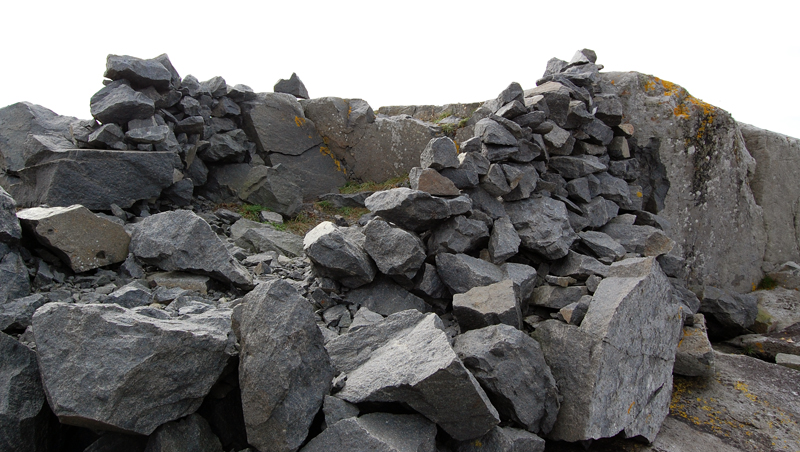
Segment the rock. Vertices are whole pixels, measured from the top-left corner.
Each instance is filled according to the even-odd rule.
[[[691,377],[713,377],[714,373],[714,351],[706,333],[705,317],[701,314],[695,314],[693,319],[692,326],[683,326],[682,335],[676,353],[675,362],[673,370],[673,374]]]
[[[293,95],[281,93],[261,93],[257,100],[248,103],[242,113],[243,127],[251,141],[255,143],[262,158],[267,162],[269,153],[278,153],[288,155],[299,155],[315,146],[322,144],[323,140],[315,127],[314,122],[305,117],[302,107]]]
[[[314,201],[326,194],[337,192],[338,188],[346,184],[348,180],[346,169],[330,152],[325,146],[315,146],[299,155],[271,154],[270,161],[275,166],[280,165],[290,170],[293,177],[302,194],[302,198],[304,202]],[[363,207],[363,202],[359,207]]]
[[[577,303],[582,297],[588,294],[588,289],[584,286],[579,286],[559,287],[545,284],[533,290],[533,295],[531,299],[531,305],[555,309],[561,309],[573,303]]]
[[[588,247],[599,259],[608,264],[621,259],[625,256],[626,251],[624,247],[618,242],[605,233],[597,231],[585,231],[577,233],[582,243]]]
[[[480,178],[480,185],[486,192],[495,197],[502,196],[510,192],[511,188],[508,183],[506,176],[501,165],[497,164],[491,164],[486,174]]]
[[[781,287],[777,287],[772,290],[762,290],[753,293],[757,296],[757,301],[758,313],[754,324],[749,328],[755,332],[760,333],[771,333],[776,331],[780,331],[796,323],[800,323],[800,293],[795,290],[789,290]]]
[[[800,370],[800,356],[796,355],[784,354],[780,353],[775,356],[776,364],[789,368],[796,370]]]
[[[408,279],[412,279],[425,261],[426,254],[424,245],[417,235],[397,227],[393,227],[388,223],[379,219],[376,219],[367,224],[363,231],[366,239],[364,245],[364,249],[375,262],[381,273],[392,276],[400,276]]]
[[[293,217],[299,212],[302,206],[303,192],[297,184],[294,175],[290,169],[281,165],[271,167],[261,165],[252,167],[242,181],[238,193],[239,198],[246,203],[263,206],[288,217]]]
[[[565,204],[560,201],[543,197],[537,197],[518,201],[505,203],[504,207],[521,240],[521,247],[539,253],[548,259],[557,259],[565,256],[577,236],[570,225]]]
[[[592,275],[596,275],[602,277],[609,275],[609,267],[603,264],[591,257],[572,251],[571,250],[565,258],[551,266],[550,272],[557,276],[572,276],[580,279],[584,279]]]
[[[474,135],[480,138],[481,142],[488,145],[511,146],[517,146],[517,139],[507,129],[497,122],[488,118],[483,118],[475,124]]]
[[[409,174],[409,180],[411,189],[416,190],[423,191],[435,196],[459,196],[461,192],[454,182],[441,174],[436,170],[430,168],[424,169],[414,167]]]
[[[486,327],[490,325],[506,324],[518,329],[522,329],[522,320],[519,287],[510,280],[505,280],[500,282],[479,287],[475,287],[464,293],[456,293],[453,297],[453,314],[459,324],[462,333],[468,331]]]
[[[311,423],[322,405],[323,398],[330,389],[334,371],[324,347],[322,335],[316,326],[310,303],[288,281],[274,280],[259,285],[245,297],[242,303],[235,308],[233,319],[233,329],[240,343],[239,376],[248,442],[260,450],[296,451],[307,438]]]
[[[157,286],[167,289],[173,289],[178,288],[198,293],[202,295],[206,295],[209,288],[210,278],[206,276],[189,274],[180,272],[161,272],[148,275],[147,280],[153,283]]]
[[[144,452],[147,445],[148,437],[137,435],[131,435],[114,432],[104,432],[101,436],[88,447],[83,452],[110,452],[114,451],[123,452]]]
[[[492,262],[499,265],[518,253],[521,240],[510,219],[504,216],[494,221],[488,245],[488,251],[491,258]]]
[[[145,119],[153,116],[155,109],[155,103],[143,93],[133,90],[125,80],[121,80],[109,84],[93,95],[90,101],[90,108],[92,116],[98,121],[104,124],[111,123],[124,124],[134,119]]]
[[[16,201],[0,186],[0,242],[9,243],[16,242],[21,239],[22,233],[19,221],[16,215]]]
[[[549,168],[554,170],[567,179],[573,179],[608,170],[606,165],[601,162],[598,158],[590,155],[583,155],[581,156],[560,156],[552,157],[548,163]]]
[[[163,189],[173,184],[174,169],[182,167],[178,154],[169,152],[110,151],[73,149],[42,153],[34,163],[19,172],[20,184],[10,187],[10,193],[20,206],[35,206],[46,204],[52,207],[63,207],[79,204],[91,210],[111,210],[111,205],[115,204],[122,208],[129,208],[139,200],[157,198]]]
[[[243,162],[248,154],[248,151],[245,145],[247,138],[240,128],[229,132],[214,134],[209,140],[209,146],[198,152],[197,156],[207,163],[218,163],[222,162],[239,163]]]
[[[208,224],[193,212],[185,210],[178,210],[151,215],[135,225],[132,229],[130,251],[141,261],[168,271],[184,271],[206,275],[223,282],[247,289],[252,287],[252,276],[230,253]]]
[[[600,283],[580,328],[553,320],[540,323],[532,335],[540,344],[563,397],[557,420],[549,435],[552,439],[572,441],[609,437],[622,433],[627,437],[642,436],[652,442],[669,409],[674,357],[680,334],[681,318],[677,306],[673,303],[671,285],[653,257],[623,260],[612,265],[612,275]]]
[[[156,59],[145,60],[127,55],[115,55],[111,54],[107,56],[106,65],[106,70],[103,76],[113,81],[124,79],[139,87],[143,87],[152,86],[159,90],[164,90],[169,89],[172,81],[172,74],[161,62]]]
[[[376,412],[357,417],[350,417],[334,424],[309,442],[301,451],[306,452],[373,452],[399,452],[403,451],[436,452],[436,426],[422,416],[415,414],[393,414]]]
[[[451,218],[434,229],[428,240],[428,255],[434,255],[440,253],[450,253],[454,254],[465,253],[484,247],[488,241],[489,233],[487,226],[484,222],[470,219],[462,215],[458,215]]]
[[[428,193],[407,188],[395,188],[389,190],[376,192],[365,200],[366,207],[376,215],[394,223],[404,229],[419,232],[430,228],[451,216],[451,209],[446,201],[432,196]]]
[[[332,426],[341,420],[358,416],[359,408],[337,397],[326,395],[323,401],[323,411],[325,418],[325,428]],[[380,315],[379,321],[383,319]]]
[[[522,102],[518,100],[513,100],[497,110],[496,115],[508,119],[514,119],[520,116],[520,115],[527,114],[528,110]]]
[[[303,83],[295,73],[293,73],[289,79],[280,79],[275,85],[273,91],[276,93],[283,93],[290,94],[298,98],[305,99],[309,99],[308,91]]]
[[[127,150],[127,146],[123,141],[125,137],[125,134],[119,126],[110,122],[101,126],[91,134],[89,136],[88,141],[89,145],[95,148],[101,149]]]
[[[371,311],[383,316],[387,316],[402,311],[410,309],[415,309],[423,313],[430,310],[427,304],[420,298],[412,294],[395,283],[391,279],[384,277],[380,277],[371,283],[348,292],[347,297],[348,302],[365,307]]]
[[[758,334],[747,334],[736,337],[726,342],[726,343],[742,349],[744,353],[772,362],[778,354],[788,354],[800,356],[800,324],[795,324],[785,329],[764,335]]]
[[[140,306],[147,306],[153,302],[153,294],[145,287],[140,283],[135,281],[121,287],[109,294],[105,301],[107,303],[114,303],[126,308],[131,309]]]
[[[457,156],[458,152],[456,145],[449,137],[432,138],[423,150],[420,156],[420,166],[424,169],[430,168],[438,171],[447,168],[454,168],[458,167],[459,163]]]
[[[501,419],[510,419],[531,432],[545,434],[549,432],[555,422],[559,407],[559,397],[558,389],[538,343],[520,330],[504,325],[494,325],[469,331],[456,337],[453,349],[479,382],[500,414]]]
[[[699,296],[701,300],[700,312],[705,314],[709,335],[713,340],[728,339],[744,333],[746,329],[753,325],[758,314],[757,297],[751,294],[743,295],[730,293],[712,286],[704,286]]]
[[[367,326],[332,340],[326,346],[337,371],[346,373],[347,378],[345,386],[337,396],[352,403],[373,402],[398,402],[406,404],[438,425],[453,438],[463,440],[478,438],[499,423],[498,414],[475,379],[466,369],[450,346],[440,319],[434,313],[422,314],[415,310],[408,310],[391,315],[381,322]]]
[[[435,258],[437,271],[442,281],[453,294],[464,293],[473,288],[484,286],[502,281],[504,277],[503,271],[497,266],[491,263],[463,254],[459,254],[439,253]]]
[[[355,288],[371,282],[375,277],[377,270],[375,264],[364,249],[365,235],[356,229],[339,227],[326,220],[307,233],[303,240],[303,249],[307,256],[315,265],[316,270],[322,275],[335,279],[348,287]]]
[[[601,196],[598,196],[588,203],[579,206],[588,222],[587,227],[600,228],[617,216],[619,209],[618,205],[611,201],[605,199]]]
[[[593,144],[608,146],[612,141],[614,137],[613,130],[599,119],[594,119],[580,128],[581,131],[588,135],[588,141]],[[614,156],[610,150],[610,155]]]
[[[46,400],[39,374],[36,354],[24,345],[4,333],[0,333],[0,396],[4,402],[0,406],[0,451],[41,451],[48,450],[48,425],[50,413],[46,405]]]
[[[40,293],[12,299],[7,302],[0,304],[0,330],[8,333],[15,332],[24,332],[26,328],[30,326],[32,317],[36,309],[37,309],[51,300]]]
[[[375,192],[367,191],[368,192],[363,192],[351,194],[345,194],[331,193],[320,196],[320,200],[329,202],[336,208],[346,207],[365,208],[365,199]]]
[[[449,291],[440,278],[435,266],[425,263],[421,268],[414,280],[414,288],[415,292],[423,296],[427,296],[431,298],[438,299],[444,298],[449,295]]]
[[[527,106],[530,99],[539,95],[543,96],[544,103],[546,104],[550,118],[559,125],[563,126],[566,121],[569,107],[570,97],[570,90],[560,83],[549,81],[532,89],[525,90],[524,94]]]
[[[207,421],[201,416],[195,413],[183,419],[169,422],[159,427],[148,439],[145,452],[177,452],[183,450],[190,450],[200,452],[222,452],[222,447],[219,439],[212,431]]]
[[[299,257],[303,256],[303,243],[302,238],[294,234],[277,230],[271,227],[265,227],[263,228],[254,228],[246,230],[235,242],[237,246],[259,253],[274,251],[288,257]]]
[[[512,280],[519,289],[521,304],[521,308],[524,308],[526,304],[531,297],[538,278],[538,274],[535,268],[525,264],[513,263],[505,263],[500,267],[506,278]]]
[[[502,168],[511,191],[502,196],[505,201],[515,201],[529,198],[535,189],[538,181],[538,174],[532,166],[515,164],[503,164]]]
[[[70,148],[75,146],[73,139],[73,132],[81,128],[83,122],[77,118],[59,115],[44,107],[26,102],[19,102],[0,109],[0,167],[5,170],[18,171],[28,165],[29,160],[45,149],[30,138],[34,137],[40,137],[51,141],[57,148]]]
[[[99,217],[83,206],[75,205],[70,207],[39,207],[20,210],[17,215],[25,229],[41,244],[54,253],[74,271],[78,273],[123,261],[127,258],[130,238],[123,227],[113,222]]]
[[[545,441],[534,434],[527,431],[509,427],[496,427],[479,439],[461,442],[454,451],[458,452],[545,452]]]
[[[627,252],[641,254],[647,256],[658,256],[670,252],[675,244],[664,232],[651,226],[629,225],[618,223],[609,223],[600,230],[618,242],[624,247]]]
[[[110,429],[147,435],[164,423],[193,413],[221,374],[234,350],[233,338],[230,334],[230,311],[212,309],[200,314],[183,316],[174,320],[161,320],[146,316],[113,304],[78,304],[48,303],[38,310],[33,318],[38,358],[43,382],[51,407],[62,423],[90,428]]]

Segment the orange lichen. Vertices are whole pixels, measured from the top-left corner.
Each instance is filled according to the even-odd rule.
[[[295,116],[294,121],[297,126],[297,127],[301,127],[305,124],[306,120],[305,118],[301,118],[297,116]]]
[[[627,412],[629,415],[636,402],[634,400],[630,405],[627,411]]]
[[[342,164],[334,155],[327,146],[320,146],[320,152],[324,155],[329,157],[333,160],[338,172],[339,171],[347,175],[347,170]]]

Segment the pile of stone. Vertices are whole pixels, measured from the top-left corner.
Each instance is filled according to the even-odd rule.
[[[196,212],[164,202],[157,213],[131,207],[145,198],[96,205],[44,206],[18,209],[14,198],[0,188],[0,376],[0,450],[171,451],[353,451],[544,451],[545,440],[582,443],[613,437],[655,439],[668,412],[674,375],[713,376],[715,356],[708,338],[767,343],[772,354],[798,355],[775,334],[786,325],[757,315],[756,296],[731,293],[708,285],[690,291],[685,284],[684,263],[670,252],[676,244],[665,232],[670,223],[658,214],[667,189],[635,155],[638,149],[615,88],[601,77],[594,52],[583,49],[569,62],[552,59],[538,87],[525,91],[516,82],[473,112],[457,143],[410,116],[377,117],[364,101],[330,98],[306,100],[307,92],[295,75],[275,86],[289,94],[253,94],[245,88],[178,77],[164,55],[151,61],[109,56],[109,84],[93,100],[93,112],[104,125],[70,122],[75,140],[77,127],[125,132],[101,146],[115,150],[71,150],[66,158],[93,155],[102,169],[107,152],[137,168],[138,156],[169,156],[170,187],[208,169],[207,182],[196,187],[216,196],[259,197],[287,217],[302,200],[289,168],[320,157],[364,170],[369,143],[380,143],[387,131],[420,127],[410,141],[377,148],[416,154],[408,186],[360,196],[331,196],[331,202],[356,203],[371,210],[355,226],[323,222],[301,238],[185,195]],[[7,169],[7,182],[50,167],[55,181],[63,165],[45,156],[65,151],[42,151],[17,170]],[[258,182],[225,192],[222,173],[252,175]],[[374,165],[380,175],[395,164],[398,154]],[[779,317],[779,302],[762,301]],[[232,121],[237,129],[214,129]],[[74,160],[91,175],[95,168]],[[739,336],[753,329],[764,336]],[[211,143],[229,140],[225,150]]]

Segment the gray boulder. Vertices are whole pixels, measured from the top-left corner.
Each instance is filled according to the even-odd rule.
[[[295,182],[301,191],[303,201],[308,202],[316,200],[325,194],[336,193],[340,187],[348,182],[346,170],[342,163],[335,158],[327,147],[322,145],[313,147],[299,155],[271,154],[270,161],[275,167],[279,165],[288,169],[295,178]]]
[[[0,451],[36,452],[47,450],[49,412],[39,373],[36,354],[24,345],[4,333],[0,333],[0,397],[4,401],[0,406]]]
[[[612,265],[612,275],[600,283],[580,327],[569,325],[553,320],[540,323],[532,335],[540,344],[563,397],[557,420],[549,435],[552,439],[572,441],[609,437],[622,433],[627,437],[642,436],[652,442],[669,410],[674,358],[680,335],[681,317],[673,298],[671,285],[653,257],[623,260]]]
[[[245,297],[242,303],[235,308],[232,326],[240,345],[239,376],[248,442],[260,450],[295,451],[300,447],[308,435],[309,428],[331,386],[334,372],[324,347],[322,334],[316,326],[311,304],[288,282],[278,279],[259,285]]]
[[[485,247],[489,238],[489,231],[487,225],[482,221],[470,219],[463,215],[459,215],[451,218],[434,229],[428,240],[428,255],[434,255],[440,253],[454,253],[452,254],[464,253]]]
[[[545,452],[545,440],[532,433],[524,430],[508,427],[496,427],[478,440],[460,442],[455,448],[455,452]]]
[[[427,257],[424,245],[417,235],[400,228],[394,227],[387,222],[380,219],[376,219],[369,222],[363,230],[365,237],[364,249],[375,262],[379,270],[386,275],[403,277],[409,279],[414,277]]]
[[[692,325],[687,325],[683,326],[681,337],[676,353],[675,362],[673,370],[673,374],[694,377],[710,377],[714,375],[715,354],[706,332],[706,326],[703,314],[695,314],[692,319]]]
[[[512,280],[508,279],[500,282],[479,287],[475,287],[464,293],[454,293],[452,312],[460,327],[461,332],[483,328],[491,325],[506,324],[518,329],[522,329],[522,318],[520,302],[520,289]]]
[[[420,158],[420,167],[424,169],[430,168],[436,170],[441,170],[447,168],[455,168],[459,165],[457,145],[448,137],[439,137],[430,140],[421,153]]]
[[[426,312],[430,310],[427,304],[420,298],[414,295],[393,282],[390,278],[384,277],[380,277],[371,283],[353,290],[347,293],[347,302],[359,305],[383,316],[387,316],[402,311],[410,309],[415,309],[421,312]]]
[[[500,414],[501,418],[511,420],[533,433],[547,434],[554,425],[559,409],[560,398],[555,380],[538,343],[528,335],[516,328],[505,325],[495,325],[473,330],[457,336],[453,347],[458,356],[479,382]]]
[[[304,251],[313,264],[320,275],[329,277],[337,280],[347,287],[355,288],[371,282],[375,277],[377,270],[375,264],[364,249],[365,237],[362,232],[354,228],[341,228],[326,220],[307,233],[303,240],[303,247]]]
[[[74,271],[78,273],[123,261],[127,258],[130,238],[123,226],[98,216],[83,206],[74,205],[69,207],[38,207],[20,210],[17,215],[25,229],[41,244],[55,254]]]
[[[415,310],[408,310],[394,314],[379,322],[338,337],[325,344],[337,371],[342,372],[347,376],[345,386],[336,396],[352,403],[373,402],[399,402],[405,404],[437,424],[452,437],[459,440],[474,439],[486,433],[499,422],[497,413],[478,383],[460,361],[450,345],[440,319],[434,313],[422,314]]]
[[[727,339],[743,334],[754,324],[758,314],[757,297],[753,294],[737,294],[728,292],[712,286],[705,286],[699,295],[701,300],[699,311],[705,315],[709,336],[714,340]]]
[[[186,314],[177,319],[158,319],[112,304],[70,304],[57,302],[48,304],[37,310],[33,318],[38,358],[43,382],[52,409],[62,423],[90,428],[108,429],[147,435],[166,422],[180,418],[196,411],[234,353],[234,339],[230,331],[230,311],[213,309],[194,315]]]
[[[557,156],[550,159],[548,163],[549,168],[556,171],[566,179],[573,179],[608,170],[606,165],[601,162],[598,158],[590,155],[582,155],[580,156]]]
[[[620,207],[615,203],[600,196],[598,196],[588,203],[582,204],[579,206],[588,223],[586,227],[599,228],[605,225],[611,220],[617,216]]]
[[[574,286],[562,287],[545,284],[533,290],[533,295],[530,301],[532,305],[554,309],[561,309],[573,303],[577,303],[582,297],[588,294],[588,289],[584,286]]]
[[[252,228],[246,230],[235,241],[236,245],[254,252],[259,253],[274,251],[288,257],[298,257],[303,256],[303,242],[302,238],[294,234],[277,230],[265,224],[266,227]]]
[[[409,182],[412,189],[423,191],[435,196],[457,196],[461,193],[458,187],[451,178],[443,175],[438,171],[431,168],[422,169],[418,167],[413,167],[409,174]]]
[[[18,218],[16,215],[16,201],[0,186],[0,242],[8,243],[17,241],[21,239],[22,233]]]
[[[7,302],[0,304],[0,331],[11,332],[23,332],[27,327],[31,325],[31,320],[34,313],[41,306],[50,301],[50,299],[40,293],[39,293],[12,299]]]
[[[93,95],[90,100],[90,113],[98,121],[104,124],[110,123],[125,124],[134,119],[146,119],[153,116],[155,109],[154,101],[142,93],[135,91],[126,80],[119,80],[109,84]]]
[[[620,223],[609,223],[600,230],[618,242],[624,247],[627,252],[640,254],[646,256],[658,256],[670,252],[676,243],[659,229],[650,226],[636,225],[631,225]]]
[[[124,79],[129,81],[133,84],[142,87],[152,86],[159,90],[165,90],[171,87],[173,74],[156,58],[147,60],[125,55],[115,55],[111,54],[107,56],[104,77],[114,80]]]
[[[147,217],[132,228],[130,250],[141,261],[168,271],[184,271],[206,275],[223,282],[247,289],[251,288],[253,284],[252,276],[230,253],[222,242],[205,221],[191,211],[183,210],[175,210],[161,213]]]
[[[341,420],[358,416],[359,412],[359,408],[337,397],[325,395],[322,408],[325,418],[325,428],[332,426]],[[380,315],[379,321],[383,319]]]
[[[296,73],[292,73],[289,79],[280,79],[274,86],[273,91],[276,93],[282,93],[289,94],[301,99],[309,99],[309,95],[305,86]]]
[[[604,277],[608,275],[609,271],[609,267],[592,257],[572,251],[569,251],[568,255],[564,258],[557,262],[553,263],[550,269],[550,273],[557,276],[571,276],[582,280],[594,275]]]
[[[19,252],[10,248],[7,244],[0,243],[0,304],[4,304],[8,301],[27,296],[30,292],[31,288],[31,282],[25,262]]]
[[[421,232],[443,221],[451,216],[451,209],[445,200],[432,196],[428,193],[407,188],[396,188],[377,192],[365,199],[366,208],[377,215],[396,224],[402,228],[416,232]]]
[[[182,167],[179,155],[169,152],[112,151],[68,149],[43,153],[27,167],[19,171],[20,183],[9,187],[9,192],[21,206],[32,206],[46,204],[52,207],[79,204],[91,210],[111,210],[111,205],[115,204],[122,208],[130,208],[137,200],[157,198],[163,189],[174,183],[174,170]]]
[[[186,418],[166,423],[159,427],[148,439],[144,452],[177,452],[190,450],[194,452],[222,452],[222,447],[219,439],[213,432],[207,421],[198,414],[194,413]]]
[[[291,155],[299,155],[315,146],[320,145],[323,141],[316,128],[313,121],[306,117],[301,106],[294,95],[282,93],[261,93],[257,100],[247,103],[242,113],[243,127],[251,141],[255,142],[259,153],[265,161],[269,161],[269,154],[276,153]]]
[[[150,304],[154,301],[154,294],[137,280],[123,286],[109,294],[104,303],[114,303],[126,308],[130,309],[141,306],[146,306]]]
[[[423,296],[427,296],[436,299],[446,298],[449,294],[448,288],[445,286],[440,277],[435,266],[427,263],[424,263],[414,280],[414,291]]]
[[[504,207],[521,240],[522,247],[540,254],[549,259],[556,259],[566,256],[570,247],[577,237],[570,224],[566,206],[563,202],[545,197],[535,197],[518,201],[505,203]]]
[[[436,452],[436,426],[422,416],[415,414],[393,414],[376,412],[364,415],[360,417],[351,417],[337,422],[309,442],[300,452]]]
[[[499,265],[518,253],[521,240],[516,230],[508,217],[501,217],[494,221],[488,245],[488,251],[492,262]]]
[[[238,198],[249,204],[260,205],[288,217],[293,217],[301,210],[303,198],[303,192],[298,185],[292,170],[279,164],[274,167],[260,165],[250,168],[245,177],[239,181]]]
[[[484,286],[502,281],[505,277],[504,273],[498,266],[486,261],[463,254],[459,254],[439,253],[435,258],[437,271],[442,281],[453,294],[464,293],[473,288]]]
[[[246,146],[247,138],[240,128],[235,130],[223,133],[217,133],[209,138],[209,145],[198,152],[197,156],[205,162],[210,163],[230,162],[231,163],[240,163],[244,161],[248,154],[248,150]]]
[[[90,134],[88,138],[89,145],[94,148],[101,149],[126,150],[127,146],[124,142],[125,134],[117,124],[109,123],[111,124],[105,124]]]
[[[583,231],[578,234],[582,243],[588,247],[600,260],[608,264],[624,257],[626,250],[621,244],[606,234],[598,231]]]

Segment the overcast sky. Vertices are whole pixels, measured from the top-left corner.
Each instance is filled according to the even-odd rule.
[[[436,104],[482,101],[494,97],[513,80],[531,89],[551,56],[569,60],[577,48],[593,48],[607,71],[639,71],[678,83],[696,97],[731,112],[736,120],[800,138],[800,119],[795,92],[800,66],[800,41],[797,37],[799,1],[722,2],[697,0],[660,2],[540,1],[439,2],[433,1],[294,1],[268,2],[139,0],[131,2],[69,1],[46,2],[31,0],[4,3],[0,53],[0,107],[24,100],[45,106],[59,114],[89,118],[89,98],[101,88],[107,54],[127,54],[147,59],[166,52],[181,76],[192,74],[202,81],[219,74],[231,85],[244,83],[259,92],[272,90],[275,83],[296,71],[312,97],[331,96],[366,99],[374,109],[387,105]]]

